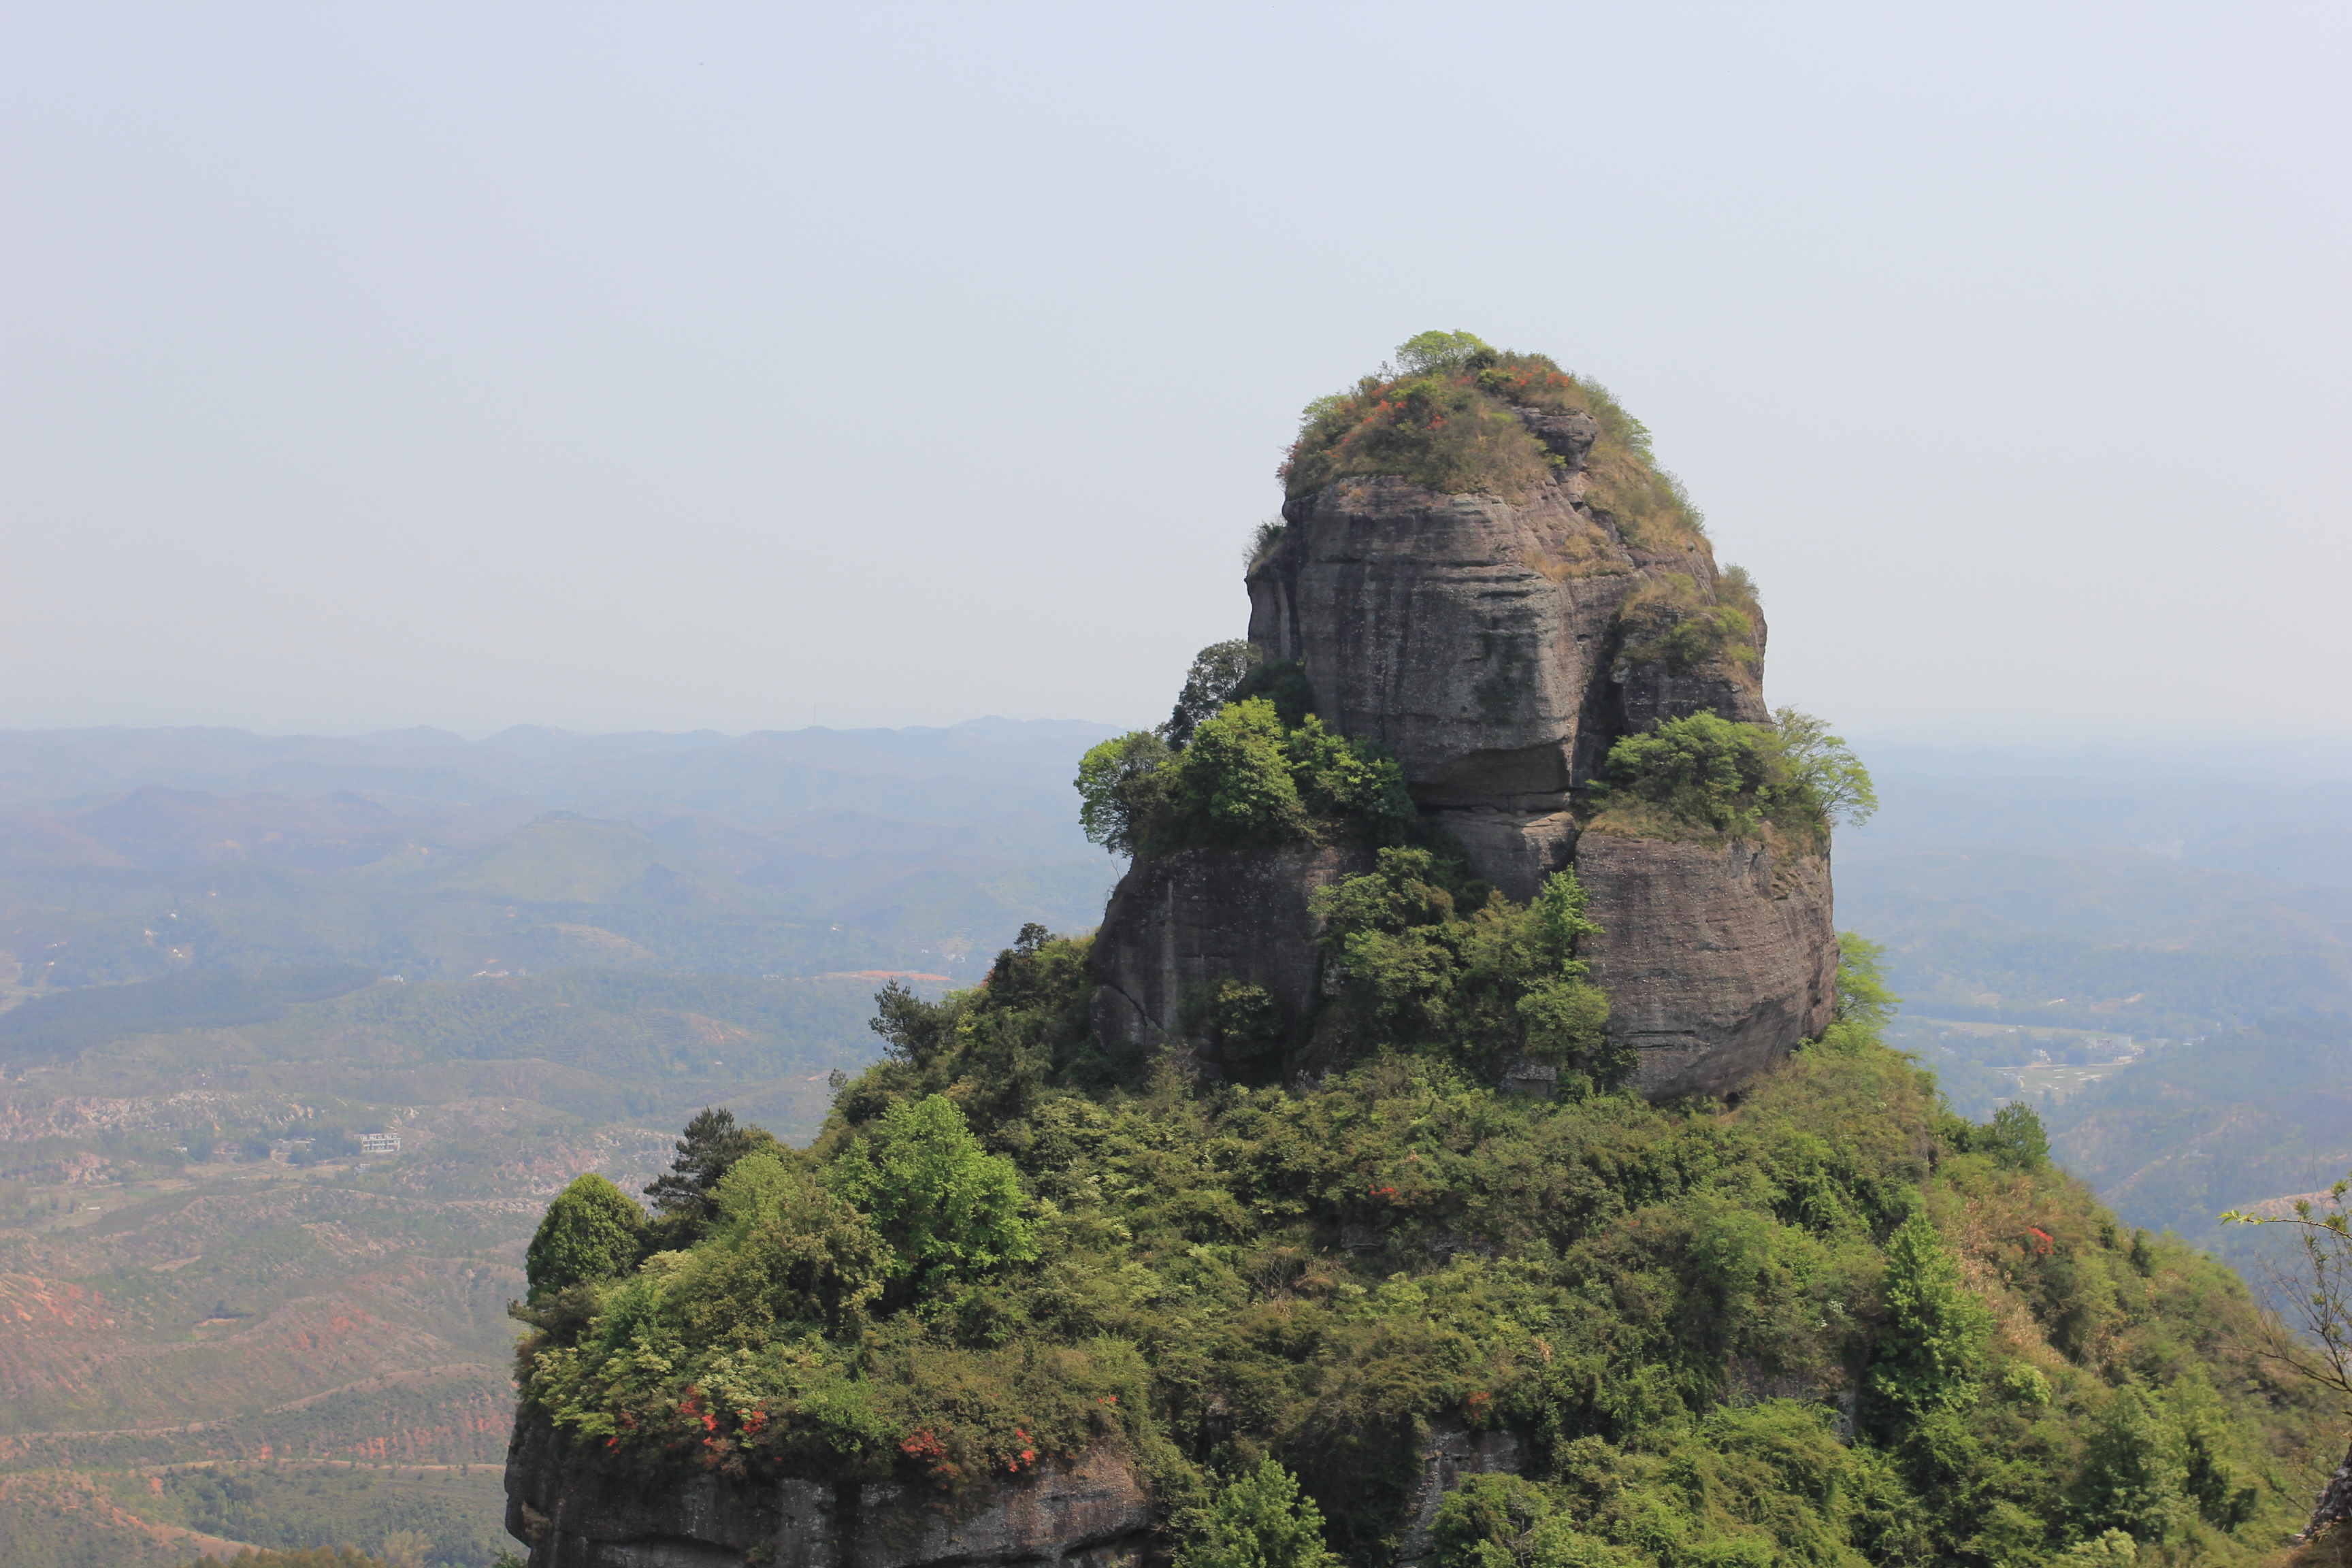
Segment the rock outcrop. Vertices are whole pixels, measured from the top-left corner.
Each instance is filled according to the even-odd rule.
[[[1094,949],[1094,963],[1106,981],[1096,993],[1093,1025],[1100,1038],[1135,1041],[1155,1049],[1181,1036],[1187,993],[1225,977],[1262,986],[1272,995],[1285,1026],[1310,1012],[1321,995],[1322,972],[1316,921],[1307,905],[1312,891],[1370,868],[1372,855],[1361,848],[1301,845],[1263,850],[1198,848],[1161,858],[1139,859],[1114,891]]]
[[[638,1482],[567,1456],[545,1426],[520,1423],[506,1468],[507,1531],[530,1545],[529,1568],[964,1568],[1060,1563],[1075,1568],[1141,1568],[1162,1559],[1151,1502],[1135,1471],[1114,1450],[1100,1447],[1067,1463],[1048,1462],[1028,1477],[974,1485],[956,1495],[902,1481],[840,1484],[789,1478],[738,1481],[709,1474],[688,1480]]]
[[[1600,430],[1591,416],[1521,411],[1521,418],[1563,465],[1523,500],[1432,493],[1397,477],[1348,478],[1287,502],[1281,541],[1249,571],[1250,637],[1266,659],[1300,665],[1326,723],[1392,750],[1417,805],[1463,843],[1478,875],[1523,901],[1555,870],[1575,866],[1605,935],[1591,945],[1595,978],[1612,996],[1612,1035],[1639,1052],[1638,1083],[1653,1096],[1727,1090],[1829,1022],[1835,958],[1825,854],[1585,835],[1578,803],[1617,739],[1696,711],[1769,725],[1761,688],[1764,625],[1752,615],[1753,645],[1677,664],[1645,646],[1642,626],[1717,601],[1718,573],[1705,539],[1684,528],[1625,526],[1591,502],[1586,464]],[[1339,851],[1139,859],[1114,896],[1095,950],[1105,983],[1096,1018],[1105,1036],[1152,1044],[1183,1034],[1183,990],[1228,973],[1267,985],[1286,1010],[1309,1009],[1326,988],[1305,907],[1310,890],[1351,871]]]

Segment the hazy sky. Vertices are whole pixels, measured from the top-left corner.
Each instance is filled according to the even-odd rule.
[[[333,732],[425,722],[478,733],[519,721],[591,729],[945,723],[984,713],[1141,722],[1161,717],[1193,649],[1243,630],[1242,542],[1279,503],[1272,471],[1307,398],[1351,380],[1421,329],[1466,329],[1601,378],[1643,418],[1708,514],[1720,556],[1755,571],[1772,625],[1768,693],[1872,734],[2027,736],[2352,731],[2343,650],[2349,595],[2352,9],[2330,5],[121,5],[15,1],[0,13],[0,727],[199,722]]]

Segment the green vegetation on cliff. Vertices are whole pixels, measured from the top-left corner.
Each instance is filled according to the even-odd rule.
[[[1085,753],[1077,777],[1082,826],[1090,839],[1119,854],[1163,854],[1192,847],[1364,840],[1394,843],[1405,835],[1417,816],[1397,762],[1377,744],[1340,735],[1312,712],[1312,696],[1296,665],[1213,664],[1222,650],[1244,645],[1213,646],[1197,659],[1171,721],[1159,731],[1136,731],[1102,742]]]
[[[1484,493],[1519,502],[1566,461],[1535,435],[1520,414],[1588,416],[1599,429],[1584,461],[1589,505],[1608,514],[1628,543],[1643,549],[1671,550],[1704,540],[1704,519],[1676,479],[1656,467],[1648,430],[1596,382],[1567,374],[1548,355],[1497,351],[1467,332],[1424,332],[1398,347],[1396,365],[1308,405],[1298,437],[1279,469],[1288,496],[1305,496],[1349,477],[1395,476],[1439,494]]]
[[[1864,822],[1876,809],[1876,795],[1868,773],[1841,736],[1831,734],[1822,720],[1783,707],[1773,729],[1727,721],[1706,710],[1658,723],[1647,731],[1617,741],[1588,794],[1599,809],[1596,826],[1628,832],[1756,840],[1769,828],[1801,846],[1825,846],[1832,824]]]
[[[2234,1275],[2180,1243],[2120,1229],[2083,1186],[2049,1164],[2027,1115],[1978,1128],[1942,1111],[1930,1078],[1874,1038],[1888,999],[1862,983],[1827,1033],[1737,1100],[1655,1105],[1608,1088],[1605,1062],[1553,1097],[1498,1089],[1502,1036],[1573,1001],[1580,912],[1569,883],[1525,910],[1489,899],[1465,918],[1436,865],[1404,850],[1332,900],[1331,921],[1360,985],[1315,1074],[1194,1078],[1171,1059],[1110,1058],[1087,1040],[1086,943],[1027,932],[981,987],[935,1003],[884,993],[888,1058],[845,1085],[814,1148],[749,1155],[717,1181],[719,1215],[700,1239],[540,1308],[520,1357],[526,1418],[553,1423],[591,1463],[637,1475],[903,1477],[953,1490],[1108,1442],[1128,1452],[1201,1563],[1318,1560],[1298,1522],[1319,1515],[1329,1548],[1367,1568],[1391,1561],[1431,1430],[1509,1430],[1524,1447],[1523,1475],[1477,1479],[1445,1502],[1436,1538],[1440,1568],[1693,1563],[2037,1563],[2118,1550],[2225,1563],[2257,1561],[2295,1521],[2331,1438],[2317,1404],[2238,1352],[2259,1312]],[[1295,1506],[1278,1471],[1294,1474],[1316,1512]]]

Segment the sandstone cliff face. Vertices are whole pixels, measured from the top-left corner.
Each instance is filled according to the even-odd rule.
[[[508,1532],[530,1544],[530,1568],[915,1568],[1063,1563],[1077,1568],[1144,1568],[1161,1560],[1150,1502],[1133,1470],[1114,1452],[1102,1447],[1020,1479],[979,1486],[954,1499],[928,1487],[899,1482],[840,1485],[788,1478],[737,1482],[709,1475],[684,1483],[640,1485],[568,1460],[545,1427],[526,1422],[518,1426],[506,1472]]]
[[[1639,1051],[1636,1082],[1651,1097],[1724,1093],[1827,1026],[1833,1005],[1836,951],[1826,857],[1802,853],[1780,867],[1766,845],[1659,841],[1594,831],[1580,838],[1574,864],[1603,932],[1583,944],[1593,979],[1610,996],[1612,1035]]]
[[[1346,479],[1286,504],[1282,542],[1249,573],[1250,637],[1269,659],[1302,665],[1325,721],[1347,734],[1381,740],[1397,755],[1417,804],[1456,835],[1482,877],[1523,901],[1554,871],[1575,865],[1607,935],[1595,944],[1596,977],[1612,996],[1613,1035],[1641,1051],[1640,1084],[1653,1095],[1722,1091],[1827,1024],[1835,957],[1826,859],[1775,866],[1760,846],[1702,852],[1694,845],[1619,839],[1584,848],[1573,803],[1620,737],[1704,710],[1739,722],[1769,723],[1761,690],[1762,624],[1749,665],[1715,659],[1681,669],[1630,654],[1622,612],[1630,597],[1686,577],[1701,599],[1713,599],[1717,572],[1704,542],[1685,536],[1646,545],[1589,501],[1585,463],[1598,431],[1587,416],[1521,414],[1566,467],[1518,504],[1483,495],[1436,495],[1397,478]],[[1107,984],[1096,1015],[1106,1037],[1157,1043],[1178,1033],[1177,992],[1226,972],[1266,984],[1288,1005],[1311,1005],[1319,985],[1305,900],[1311,889],[1353,872],[1330,852],[1287,851],[1253,862],[1139,861],[1114,897],[1096,948]]]
[[[1322,965],[1307,900],[1314,890],[1370,868],[1373,858],[1364,849],[1301,845],[1262,850],[1205,848],[1138,861],[1114,891],[1094,949],[1093,963],[1104,983],[1096,993],[1093,1021],[1098,1037],[1136,1042],[1156,1049],[1181,1037],[1181,1014],[1187,993],[1225,976],[1265,987],[1273,996],[1286,1026],[1310,1012],[1321,994]]]

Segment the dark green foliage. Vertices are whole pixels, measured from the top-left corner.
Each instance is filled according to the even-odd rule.
[[[1195,730],[1234,699],[1237,689],[1262,661],[1260,651],[1247,640],[1234,639],[1206,647],[1196,656],[1181,689],[1170,720],[1160,728],[1160,736],[1172,748],[1181,749],[1189,742]]]
[[[1138,731],[1098,743],[1083,756],[1076,785],[1081,796],[1080,822],[1087,837],[1116,854],[1135,855],[1142,835],[1164,800],[1170,775],[1166,770],[1173,753],[1164,740],[1151,731]]]
[[[576,1178],[554,1199],[528,1247],[525,1268],[530,1300],[535,1304],[571,1287],[622,1275],[633,1269],[643,1255],[646,1226],[643,1210],[605,1178],[591,1172]]]
[[[1287,1025],[1274,996],[1265,987],[1227,977],[1196,990],[1186,997],[1180,1022],[1187,1037],[1205,1042],[1214,1060],[1227,1070],[1251,1076],[1267,1053],[1280,1047]]]
[[[1199,728],[1190,744],[1171,769],[1164,808],[1152,823],[1147,845],[1155,849],[1180,847],[1188,843],[1254,844],[1308,837],[1308,816],[1278,717],[1271,702],[1255,699],[1220,713]]]
[[[2111,1529],[2123,1531],[2137,1541],[2161,1542],[2179,1532],[2187,1478],[2177,1433],[2166,1419],[2163,1405],[2139,1387],[2129,1382],[2115,1390],[2097,1418],[2091,1424],[2082,1468],[2074,1490],[2074,1508],[2084,1533],[2090,1536]]]
[[[1312,1499],[1302,1494],[1295,1478],[1269,1455],[1218,1490],[1203,1510],[1198,1530],[1175,1555],[1175,1568],[1325,1568],[1335,1561],[1324,1542],[1322,1515]]]
[[[1756,837],[1768,818],[1790,816],[1810,827],[1770,746],[1769,731],[1704,712],[1660,722],[1647,732],[1621,739],[1612,748],[1601,776],[1592,786],[1595,796],[1611,805],[1637,803],[1658,808],[1672,819],[1727,837]]]
[[[1294,660],[1258,664],[1235,688],[1231,700],[1237,702],[1262,698],[1273,703],[1278,719],[1286,731],[1297,729],[1316,709],[1316,697],[1301,663]]]
[[[961,1112],[947,1098],[934,1093],[918,1101],[895,1101],[835,1158],[824,1173],[828,1186],[870,1218],[894,1250],[886,1270],[916,1292],[975,1279],[1005,1263],[1028,1261],[1037,1256],[1034,1236],[1017,1174],[1009,1161],[987,1153],[973,1137]]]
[[[1989,1124],[1979,1131],[1969,1146],[1992,1156],[1998,1163],[2015,1169],[2039,1170],[2048,1163],[2049,1142],[2046,1131],[2033,1108],[2021,1101],[2012,1101],[1997,1109]]]
[[[707,1108],[689,1120],[677,1145],[674,1165],[644,1189],[654,1208],[662,1245],[674,1247],[690,1244],[710,1215],[716,1187],[737,1161],[758,1150],[773,1146],[776,1140],[763,1129],[738,1125],[731,1111],[723,1108]]]
[[[1915,1213],[1887,1238],[1882,1293],[1886,1320],[1874,1348],[1869,1388],[1896,1426],[1969,1404],[1976,1395],[1975,1383],[1991,1320],[1982,1303],[1962,1288],[1957,1261],[1925,1213]]]
[[[1172,752],[1156,737],[1139,731],[1101,743],[1083,759],[1077,784],[1082,798],[1081,823],[1090,838],[1117,852],[1162,854],[1195,847],[1326,841],[1352,836],[1389,841],[1405,832],[1416,816],[1399,766],[1381,748],[1339,736],[1310,713],[1288,724],[1273,697],[1249,697],[1227,705],[1192,728],[1183,750]]]

